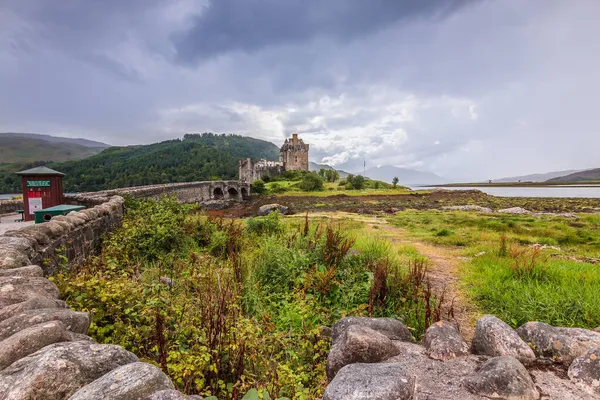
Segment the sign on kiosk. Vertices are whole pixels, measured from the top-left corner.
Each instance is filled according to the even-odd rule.
[[[29,211],[29,215],[34,215],[35,211],[38,211],[43,209],[42,197],[34,197],[28,199]]]

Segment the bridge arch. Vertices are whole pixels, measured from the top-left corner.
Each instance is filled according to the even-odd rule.
[[[248,191],[245,187],[242,187],[241,190],[241,195],[243,200],[246,200],[250,198]]]
[[[231,199],[238,199],[239,197],[239,193],[237,189],[233,187],[231,187],[227,189],[228,197]]]
[[[219,200],[224,198],[224,194],[222,188],[218,187],[215,187],[213,191],[213,199]]]

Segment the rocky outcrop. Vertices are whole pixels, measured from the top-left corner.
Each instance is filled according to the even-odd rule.
[[[485,315],[477,321],[472,345],[474,353],[491,356],[501,356],[508,355],[514,357],[524,364],[530,364],[535,361],[536,357],[532,350],[519,336],[510,326],[501,320],[491,315]]]
[[[490,213],[494,211],[490,208],[476,205],[461,205],[457,206],[445,206],[441,207],[442,210],[461,211],[475,211],[477,212]]]
[[[533,352],[511,327],[491,315],[486,315],[477,322],[476,337],[478,344],[473,343],[472,350],[478,349],[480,354],[472,354],[454,324],[446,321],[436,323],[428,328],[421,345],[398,339],[403,335],[394,335],[389,327],[395,324],[388,319],[363,318],[341,319],[333,327],[333,345],[328,360],[328,367],[344,356],[342,351],[349,333],[361,332],[355,346],[359,349],[349,349],[347,353],[363,355],[356,359],[346,358],[344,364],[331,379],[325,393],[325,399],[396,399],[479,400],[492,398],[516,400],[545,399],[569,400],[584,399],[600,399],[600,394],[596,390],[598,383],[598,370],[597,359],[599,350],[591,350],[572,363],[569,372],[570,379],[565,377],[563,367],[558,364],[554,368],[542,360],[538,360]],[[380,348],[386,348],[384,337],[388,338],[396,349],[393,356],[378,362],[374,360],[387,357],[385,352],[375,351],[376,357],[365,362],[361,360],[369,357],[368,348],[366,336],[378,338],[371,343],[379,343]],[[587,338],[592,331],[575,329],[555,328],[560,332],[566,332],[574,337]],[[526,365],[518,360],[517,355],[526,361]],[[395,339],[383,335],[384,330]],[[377,331],[371,327],[380,327],[382,331]],[[361,321],[362,325],[349,323]]]

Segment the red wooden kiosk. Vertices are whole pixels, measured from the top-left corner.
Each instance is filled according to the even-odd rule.
[[[24,220],[29,221],[34,220],[35,211],[37,211],[62,204],[64,203],[62,184],[63,173],[42,166],[18,172],[16,174],[21,176],[22,182],[24,209]]]

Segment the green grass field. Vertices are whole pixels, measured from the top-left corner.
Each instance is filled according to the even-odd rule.
[[[529,216],[440,211],[410,211],[398,212],[390,221],[393,225],[406,229],[416,239],[430,242],[439,245],[462,249],[465,260],[461,269],[462,287],[482,313],[492,313],[515,327],[527,321],[541,321],[554,325],[594,328],[600,325],[600,266],[597,259],[600,255],[600,215],[581,214],[573,219],[551,216]]]

